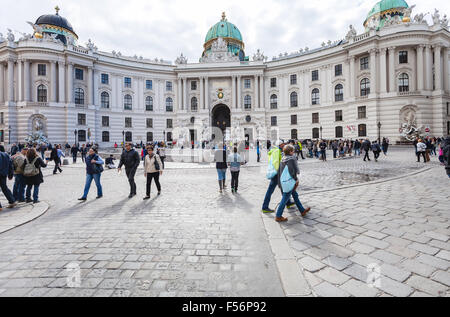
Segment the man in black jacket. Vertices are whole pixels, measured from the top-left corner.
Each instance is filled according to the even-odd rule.
[[[363,142],[362,147],[362,148],[365,152],[364,160],[365,162],[367,157],[368,161],[372,161],[370,159],[369,153],[371,149],[371,141],[370,143],[369,139],[367,139]]]
[[[7,153],[5,153],[5,149],[3,145],[0,145],[0,186],[3,193],[10,204],[7,208],[12,208],[16,206],[17,203],[12,193],[9,189],[7,185],[7,177],[10,181],[13,177],[13,165],[11,159]],[[0,211],[3,209],[0,203]]]
[[[134,180],[135,175],[140,163],[140,157],[138,153],[132,147],[132,143],[127,143],[121,157],[120,163],[118,167],[118,172],[121,172],[121,166],[125,166],[126,175],[129,181],[130,187],[130,193],[129,198],[135,197],[136,193],[136,184]]]

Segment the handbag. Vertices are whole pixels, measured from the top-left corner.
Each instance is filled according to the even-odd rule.
[[[157,159],[157,155],[155,155],[155,169],[158,171],[160,171],[160,166]]]
[[[284,169],[280,179],[280,181],[283,193],[291,193],[294,189],[296,185],[296,182],[289,172],[289,169],[287,165]]]

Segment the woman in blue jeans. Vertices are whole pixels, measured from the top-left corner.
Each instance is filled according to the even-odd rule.
[[[43,175],[41,169],[43,167],[47,167],[47,165],[38,155],[34,148],[30,148],[27,153],[23,168],[24,168],[24,174],[25,184],[27,185],[26,192],[26,203],[34,202],[34,204],[39,203],[39,189],[40,185],[44,182]],[[31,199],[31,191],[34,186],[33,195],[33,199]]]
[[[226,155],[226,149],[221,143],[215,153],[216,169],[217,169],[219,186],[220,190],[219,190],[221,194],[226,187],[226,173],[228,168],[227,164]]]
[[[86,166],[86,182],[83,196],[78,200],[82,201],[86,201],[91,186],[92,180],[94,180],[97,188],[97,199],[103,198],[102,186],[100,180],[104,162],[102,158],[98,154],[96,148],[90,148],[88,155],[85,160]]]
[[[282,187],[281,182],[281,177],[283,174],[285,168],[288,168],[289,173],[292,178],[296,181],[296,183],[292,191],[287,193],[283,193],[282,199],[279,205],[276,216],[276,222],[284,222],[288,220],[282,216],[287,203],[292,196],[297,207],[301,213],[302,216],[305,216],[312,208],[304,208],[299,199],[299,196],[296,190],[299,183],[298,176],[300,173],[297,160],[294,155],[295,150],[292,145],[286,145],[283,150],[285,156],[284,156],[280,165],[280,171],[277,176],[280,177],[279,186]]]

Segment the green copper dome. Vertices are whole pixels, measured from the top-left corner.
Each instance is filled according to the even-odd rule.
[[[205,43],[207,43],[212,40],[220,37],[225,38],[234,39],[240,42],[243,42],[242,36],[240,31],[235,25],[231,23],[226,20],[225,15],[223,15],[221,21],[216,24],[212,27],[210,29],[207,34],[205,39]]]
[[[409,7],[405,0],[382,0],[377,3],[369,12],[366,19],[364,24],[366,23],[368,19],[375,15],[381,14],[380,15],[393,12],[397,9],[400,9],[409,8]]]

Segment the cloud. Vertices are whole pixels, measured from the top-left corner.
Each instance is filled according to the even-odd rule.
[[[204,39],[209,28],[220,20],[222,12],[226,12],[228,20],[239,28],[244,38],[247,55],[251,56],[259,48],[270,58],[280,53],[297,51],[306,46],[313,48],[319,47],[322,42],[332,41],[344,38],[350,24],[354,25],[359,33],[363,32],[362,24],[368,12],[377,0],[323,0],[319,1],[279,0],[230,0],[226,1],[208,0],[183,1],[179,0],[154,0],[150,1],[136,0],[66,0],[62,1],[50,0],[32,1],[18,0],[1,6],[0,19],[0,32],[5,33],[7,28],[23,32],[32,32],[24,21],[35,21],[41,14],[53,14],[57,3],[61,8],[60,14],[69,20],[80,38],[79,44],[85,44],[91,38],[101,51],[120,51],[124,55],[141,55],[147,58],[162,58],[166,60],[174,60],[181,52],[188,57],[190,62],[197,62],[203,51]],[[438,8],[442,15],[450,11],[450,2],[442,0],[428,0],[416,5],[414,12],[434,12],[434,8]]]

